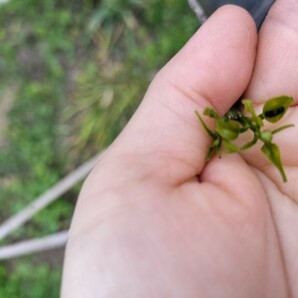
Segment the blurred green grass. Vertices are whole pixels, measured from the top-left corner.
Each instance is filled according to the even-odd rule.
[[[153,76],[183,45],[198,27],[198,23],[188,6],[185,0],[98,0],[67,1],[49,0],[12,0],[0,7],[0,103],[7,91],[11,91],[9,109],[6,117],[5,126],[0,128],[5,137],[0,146],[0,221],[4,220],[23,208],[27,204],[84,161],[111,143],[123,128],[139,104]],[[42,258],[36,256],[26,257],[0,264],[0,297],[6,298],[17,297],[59,297],[59,292],[62,263],[61,253],[52,252]],[[12,242],[31,237],[37,237],[68,228],[80,186],[78,185],[59,200],[34,217],[32,221],[11,235],[5,243]],[[56,261],[52,261],[53,255]]]

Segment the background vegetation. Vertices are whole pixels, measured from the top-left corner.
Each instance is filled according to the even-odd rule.
[[[9,107],[4,127],[0,127],[2,138],[0,145],[0,218],[1,222],[19,210],[88,158],[111,143],[125,125],[138,105],[150,81],[158,69],[177,52],[198,27],[198,23],[188,6],[186,0],[71,0],[12,0],[0,6],[0,107],[5,98]],[[0,263],[0,297],[6,298],[23,297],[59,297],[63,251],[50,252]],[[37,237],[68,228],[79,189],[77,185],[73,190],[40,213],[29,223],[9,237],[3,244],[15,242],[32,237]]]

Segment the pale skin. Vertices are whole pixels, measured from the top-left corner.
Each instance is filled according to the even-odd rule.
[[[62,298],[93,297],[149,298],[162,297],[192,298],[205,297],[298,297],[298,136],[298,112],[296,107],[298,98],[298,0],[277,0],[271,9],[258,36],[252,18],[242,9],[232,6],[226,6],[216,12],[198,31],[179,53],[158,73],[148,90],[140,107],[124,130],[88,177],[81,192],[71,227],[64,268],[62,291]],[[260,147],[256,146],[244,154],[224,154],[221,159],[214,158],[208,163],[204,160],[211,141],[193,113],[196,109],[202,114],[205,107],[210,106],[223,115],[244,92],[245,97],[253,100],[258,110],[268,98],[284,94],[294,97],[294,104],[278,125],[293,123],[297,127],[288,129],[275,136],[274,140],[280,148],[288,182],[283,183],[278,172],[259,151]]]

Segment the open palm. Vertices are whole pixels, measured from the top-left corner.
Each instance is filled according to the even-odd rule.
[[[298,6],[295,0],[278,0],[272,8],[258,37],[251,17],[244,11],[234,6],[226,6],[215,13],[200,29],[180,52],[161,70],[152,83],[139,109],[123,132],[110,148],[86,181],[80,196],[72,225],[64,269],[62,297],[151,297],[298,297],[298,215],[296,183],[298,176],[297,134],[298,117],[295,105],[298,98],[298,22],[297,18]],[[202,112],[207,105],[224,114],[244,92],[246,97],[253,100],[257,109],[270,97],[286,94],[294,97],[294,104],[284,118],[284,123],[294,123],[297,127],[286,130],[275,137],[275,141],[280,147],[288,181],[284,185],[277,171],[255,147],[241,156],[224,154],[221,159],[214,158],[206,165],[205,158],[210,140],[196,118],[194,111]]]

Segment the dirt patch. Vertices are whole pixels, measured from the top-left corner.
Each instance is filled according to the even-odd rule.
[[[14,87],[10,87],[3,91],[0,95],[0,147],[4,146],[5,144],[5,132],[8,121],[7,114],[13,105],[17,87],[13,86]]]

